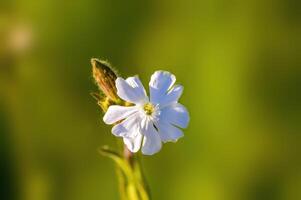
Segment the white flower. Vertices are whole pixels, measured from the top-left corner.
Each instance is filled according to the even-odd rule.
[[[113,124],[118,123],[112,128],[112,132],[115,136],[122,137],[128,149],[132,152],[137,152],[140,148],[142,143],[142,153],[148,155],[152,155],[160,150],[163,142],[173,141],[174,142],[184,135],[180,128],[186,128],[189,122],[189,114],[185,107],[177,102],[183,91],[183,87],[180,85],[174,85],[176,79],[174,75],[165,71],[156,71],[151,77],[149,84],[150,90],[150,99],[149,99],[141,82],[137,76],[127,78],[126,80],[120,77],[116,79],[117,94],[122,99],[135,105],[128,107],[116,105],[110,106],[103,119],[106,124]]]

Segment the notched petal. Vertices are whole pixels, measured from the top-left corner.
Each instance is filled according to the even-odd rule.
[[[111,105],[105,114],[103,118],[103,121],[107,124],[113,124],[119,121],[124,119],[125,118],[138,111],[138,108],[135,106],[127,107],[115,105]]]
[[[143,135],[139,133],[135,136],[137,137],[124,137],[123,140],[125,144],[130,151],[134,153],[138,152],[141,146],[141,144],[143,136]]]
[[[164,107],[161,111],[159,118],[159,121],[164,121],[174,125],[178,126],[182,128],[187,128],[187,127],[189,123],[190,119],[189,113],[185,107],[179,103],[175,103],[168,106]]]
[[[173,87],[163,96],[160,98],[162,99],[160,103],[161,107],[163,107],[170,104],[178,102],[178,101],[182,94],[184,89],[182,85],[176,85]]]
[[[116,80],[117,93],[120,98],[126,101],[137,104],[144,102],[147,98],[144,88],[140,81],[138,77],[131,77],[126,80],[120,77],[119,76]]]
[[[136,92],[136,93],[140,98],[148,100],[147,95],[145,89],[138,76],[133,76],[135,77],[130,77],[126,79],[126,81]]]
[[[140,118],[138,117],[140,116],[135,113],[128,117],[126,119],[119,123],[115,125],[112,129],[112,134],[119,137],[134,137],[139,133],[137,133],[139,126]]]
[[[163,142],[175,142],[180,138],[184,136],[183,131],[178,128],[174,126],[171,124],[165,122],[162,122],[158,123],[159,134]]]
[[[156,103],[160,103],[162,99],[162,98],[167,92],[174,84],[176,80],[176,77],[172,74],[170,72],[164,71],[156,71],[151,77],[151,79],[149,83],[150,91],[150,98],[151,102]]]
[[[143,132],[144,137],[142,147],[142,153],[146,155],[152,155],[160,151],[162,144],[161,139],[157,131],[154,126],[153,122],[149,120],[147,120],[144,127],[143,125],[141,129],[142,134]]]

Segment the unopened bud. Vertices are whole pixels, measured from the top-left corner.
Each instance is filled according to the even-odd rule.
[[[100,91],[101,90],[104,94],[104,95],[114,102],[117,103],[119,100],[119,98],[117,94],[117,90],[115,85],[115,81],[117,78],[117,76],[108,63],[104,61],[102,61],[98,59],[92,58],[91,60],[93,76],[96,83]]]

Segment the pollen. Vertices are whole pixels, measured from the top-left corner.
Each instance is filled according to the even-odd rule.
[[[153,111],[154,113],[155,107],[152,105],[154,104],[148,103],[147,103],[143,106],[144,112],[148,115],[152,115]]]

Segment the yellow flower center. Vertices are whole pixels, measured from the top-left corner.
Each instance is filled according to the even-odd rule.
[[[143,107],[144,111],[147,115],[151,115],[154,111],[155,107],[154,108],[153,104],[149,103],[146,103]]]

